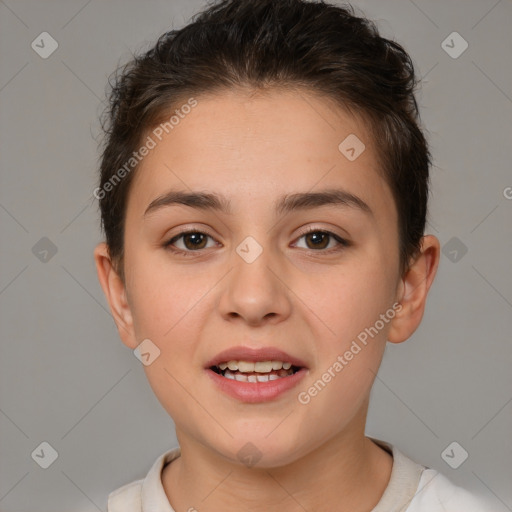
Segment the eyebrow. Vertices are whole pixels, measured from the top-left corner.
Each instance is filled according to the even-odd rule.
[[[327,189],[317,192],[310,192],[289,194],[281,197],[275,204],[275,213],[281,215],[294,211],[310,209],[328,205],[333,205],[353,208],[373,216],[372,210],[363,200],[353,194],[341,189]],[[202,210],[209,210],[218,211],[227,214],[231,214],[231,202],[224,195],[197,191],[190,192],[177,190],[171,190],[153,200],[145,210],[144,217],[165,207],[176,205],[183,205]]]

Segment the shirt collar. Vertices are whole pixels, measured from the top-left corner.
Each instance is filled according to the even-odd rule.
[[[390,479],[380,500],[371,512],[387,512],[394,509],[398,512],[406,511],[409,505],[417,492],[421,476],[425,466],[418,464],[410,459],[400,451],[392,444],[370,437],[371,440],[393,456],[393,462]]]
[[[164,490],[162,480],[162,470],[166,465],[180,456],[180,447],[169,450],[157,458],[147,475],[143,481],[141,492],[142,512],[175,512],[171,506]]]

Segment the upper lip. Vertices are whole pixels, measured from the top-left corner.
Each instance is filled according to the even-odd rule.
[[[210,368],[213,366],[217,366],[221,363],[234,360],[239,361],[257,362],[260,361],[275,361],[288,362],[297,367],[306,367],[306,364],[301,360],[275,347],[266,347],[257,349],[243,346],[238,346],[236,347],[229,348],[217,354],[205,364],[205,368]]]

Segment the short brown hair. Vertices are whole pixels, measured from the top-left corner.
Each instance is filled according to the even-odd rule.
[[[164,33],[150,50],[134,58],[114,72],[108,107],[103,116],[104,144],[101,163],[99,187],[103,192],[99,198],[102,226],[113,263],[123,280],[124,227],[128,194],[136,167],[105,194],[104,187],[140,146],[143,136],[186,98],[236,87],[247,87],[259,90],[274,87],[302,88],[327,96],[349,111],[359,114],[365,119],[376,146],[381,170],[392,192],[398,213],[398,229],[401,273],[407,269],[411,257],[416,255],[425,229],[429,180],[430,153],[419,123],[419,112],[414,94],[417,83],[411,58],[398,43],[381,37],[374,23],[364,17],[355,16],[352,5],[336,6],[323,1],[287,0],[222,0],[212,4],[192,18],[192,22],[181,29]]]

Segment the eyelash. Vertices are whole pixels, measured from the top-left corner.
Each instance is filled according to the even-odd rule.
[[[336,240],[340,244],[336,247],[328,249],[303,249],[310,253],[329,253],[341,251],[351,245],[350,242],[329,231],[316,228],[310,228],[299,236],[297,240],[311,233],[317,233],[327,235]],[[164,244],[164,248],[165,248],[176,254],[186,256],[192,256],[196,253],[200,253],[203,249],[193,250],[183,250],[174,248],[172,244],[187,234],[200,234],[205,235],[213,239],[213,237],[207,233],[197,230],[185,230],[176,235]]]

